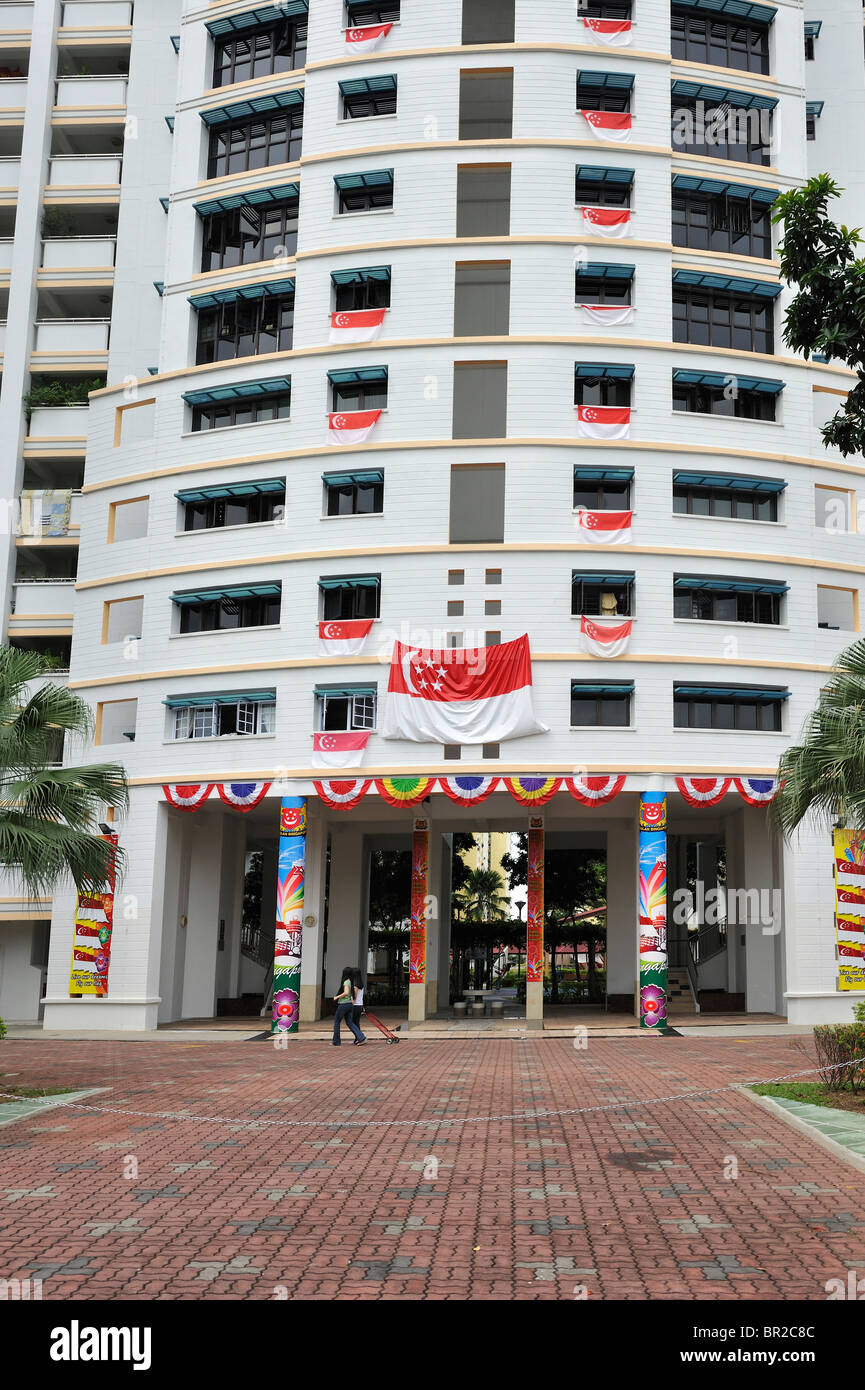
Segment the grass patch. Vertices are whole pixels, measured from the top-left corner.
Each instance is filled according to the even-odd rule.
[[[35,1098],[43,1098],[70,1093],[75,1090],[80,1088],[64,1086],[43,1087],[33,1086],[23,1086],[12,1084],[2,1073],[0,1075],[0,1105],[24,1099]]]
[[[865,1116],[865,1093],[861,1089],[855,1093],[848,1087],[835,1091],[827,1091],[820,1082],[797,1082],[769,1083],[752,1086],[750,1089],[757,1094],[773,1098],[786,1099],[850,1112]]]

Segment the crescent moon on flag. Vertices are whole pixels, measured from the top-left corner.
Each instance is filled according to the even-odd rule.
[[[411,667],[412,649],[407,649],[405,654],[402,658],[401,664],[402,664],[403,677],[409,692],[416,695],[418,692],[412,683],[411,674]]]
[[[330,639],[335,639],[339,637],[339,624],[331,622],[325,625],[323,632],[323,637]]]
[[[336,742],[332,735],[326,736],[321,739],[321,748],[328,751],[332,751],[336,746]]]
[[[350,41],[355,41],[362,40],[364,32],[362,29],[354,29],[348,32]]]
[[[336,322],[337,326],[345,326],[349,324],[349,315],[346,313],[341,313],[336,316]]]
[[[344,415],[336,415],[333,419],[333,428],[341,429],[345,427],[347,423],[346,419]]]
[[[593,421],[597,419],[597,412],[593,409],[589,408],[584,411],[584,418],[589,421]]]

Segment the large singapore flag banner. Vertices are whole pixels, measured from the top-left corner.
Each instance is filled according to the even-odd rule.
[[[549,730],[536,717],[533,710],[531,659],[527,635],[494,647],[421,650],[396,641],[393,651],[383,725],[384,738],[450,744],[499,742]]]

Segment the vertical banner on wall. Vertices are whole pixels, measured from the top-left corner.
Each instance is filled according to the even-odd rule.
[[[641,795],[639,813],[639,955],[640,1027],[664,1031],[667,1020],[667,868],[667,807],[664,793],[646,793]]]
[[[272,1018],[271,1033],[297,1033],[299,1024],[300,985],[307,820],[306,798],[289,796],[281,799],[275,932]]]
[[[115,884],[115,852],[119,836],[111,834],[101,836],[112,848],[108,880],[105,891],[97,893],[77,893],[73,950],[69,989],[70,997],[88,996],[105,997],[108,993],[108,979],[113,921]]]
[[[426,981],[427,927],[429,904],[429,846],[430,834],[429,819],[424,816],[416,816],[413,822],[410,919],[410,985],[424,985]]]
[[[838,990],[844,992],[865,992],[865,832],[837,828],[833,833],[834,871],[836,904],[835,917],[838,964]]]
[[[526,983],[543,983],[544,971],[544,816],[530,814],[528,836],[527,900],[527,950]]]

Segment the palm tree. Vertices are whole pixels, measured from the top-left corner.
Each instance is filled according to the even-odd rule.
[[[468,917],[486,921],[504,917],[507,909],[507,901],[504,895],[505,882],[503,877],[496,869],[475,869],[470,871],[463,887],[457,895],[458,901]]]
[[[788,838],[810,811],[825,822],[841,822],[846,828],[865,829],[865,639],[860,639],[842,652],[835,662],[832,675],[822,690],[817,705],[806,721],[798,742],[784,753],[779,764],[780,788],[772,804],[773,817]]]
[[[118,764],[95,764],[78,767],[59,767],[65,733],[84,739],[92,734],[92,712],[82,699],[64,687],[49,682],[32,694],[27,684],[45,673],[41,654],[0,646],[0,864],[10,870],[32,900],[51,895],[58,879],[69,873],[80,892],[101,891],[111,877],[112,847],[92,830],[103,805],[124,809],[128,798],[124,769]]]

